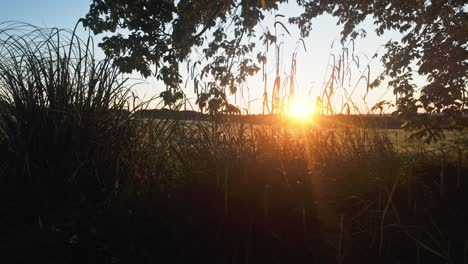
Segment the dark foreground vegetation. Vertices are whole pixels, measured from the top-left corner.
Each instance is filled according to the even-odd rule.
[[[444,147],[429,151],[419,148],[397,151],[382,130],[341,128],[332,130],[313,127],[297,129],[277,125],[261,126],[221,119],[213,123],[139,118],[128,91],[109,61],[94,61],[88,45],[74,38],[63,44],[64,32],[35,30],[23,35],[13,35],[8,28],[1,31],[0,66],[1,117],[0,123],[0,258],[2,263],[366,263],[467,263],[468,255],[468,178],[468,153],[466,137],[454,138]]]

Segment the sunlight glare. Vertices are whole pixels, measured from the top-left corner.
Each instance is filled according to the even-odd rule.
[[[295,100],[293,104],[291,106],[288,114],[289,116],[299,120],[306,121],[311,119],[312,118],[313,110],[311,106],[306,101],[302,100]]]

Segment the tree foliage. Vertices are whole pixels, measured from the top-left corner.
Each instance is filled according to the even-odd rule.
[[[434,129],[441,129],[440,116],[452,127],[459,127],[463,124],[462,113],[467,110],[468,71],[468,0],[416,0],[412,1],[364,0],[343,1],[335,0],[316,0],[310,1],[298,0],[299,4],[304,7],[304,13],[298,17],[291,18],[290,22],[298,25],[301,30],[303,36],[307,36],[312,28],[312,19],[323,14],[330,14],[339,18],[338,24],[343,24],[342,39],[354,38],[367,33],[357,27],[365,20],[371,18],[374,22],[376,34],[381,35],[389,31],[397,31],[401,33],[402,37],[400,41],[389,41],[386,45],[386,54],[381,58],[385,67],[383,73],[372,83],[371,87],[378,87],[386,77],[397,98],[397,113],[404,121],[404,126],[415,129],[419,132],[416,136],[431,136]],[[423,76],[426,81],[423,87],[417,87],[414,81],[415,76]],[[435,115],[419,115],[422,112]]]
[[[300,28],[303,37],[307,37],[312,29],[313,19],[324,14],[335,16],[342,27],[342,40],[366,35],[359,25],[367,19],[373,19],[377,35],[382,35],[389,31],[399,31],[403,37],[398,41],[389,41],[386,45],[386,54],[381,58],[386,70],[372,83],[372,87],[377,87],[387,78],[397,98],[397,114],[405,120],[405,125],[425,131],[426,128],[438,128],[438,123],[431,123],[433,119],[417,113],[421,112],[443,115],[452,127],[460,126],[463,112],[467,104],[468,68],[468,0],[417,0],[411,1],[389,0],[295,0],[303,9],[301,16],[289,18],[290,23],[295,24]],[[237,85],[259,70],[254,61],[247,55],[255,49],[255,26],[261,21],[268,10],[278,9],[278,5],[287,0],[224,0],[220,1],[202,0],[186,0],[176,1],[162,0],[148,1],[132,0],[93,0],[89,12],[83,20],[84,25],[96,33],[113,32],[110,36],[105,37],[100,45],[108,56],[114,57],[118,66],[125,72],[136,70],[147,76],[155,74],[172,89],[177,89],[182,80],[179,74],[179,63],[187,59],[195,47],[203,47],[203,58],[206,63],[199,77],[211,76],[215,81],[215,88],[211,87],[209,91],[228,90],[235,93]],[[423,76],[426,80],[424,87],[417,87],[414,81],[415,76]],[[155,69],[151,71],[151,65],[155,65]],[[210,37],[205,36],[210,31]]]
[[[214,81],[210,82],[210,88],[205,91],[199,91],[196,84],[194,88],[197,94],[207,93],[217,99],[227,90],[235,94],[237,85],[245,80],[246,76],[255,74],[259,69],[248,55],[252,52],[256,42],[247,40],[254,37],[253,27],[264,18],[263,10],[276,9],[279,3],[286,0],[263,1],[253,0],[224,0],[220,1],[204,0],[183,0],[179,1],[163,0],[146,1],[134,0],[93,0],[88,13],[81,21],[96,34],[110,32],[99,45],[104,51],[106,55],[112,57],[123,72],[130,73],[136,70],[146,77],[155,75],[166,84],[168,88],[164,95],[165,102],[172,103],[182,81],[179,66],[188,57],[195,47],[203,47],[202,60],[193,62],[188,68],[194,74],[193,66],[203,66],[198,76],[192,76],[198,80],[205,78],[212,77]],[[206,36],[206,32],[211,32],[211,38]]]

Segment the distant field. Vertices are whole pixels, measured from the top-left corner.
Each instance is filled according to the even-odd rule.
[[[230,117],[226,117],[216,125],[212,121],[203,119],[201,120],[174,120],[169,122],[174,122],[195,127],[211,127],[212,130],[217,129],[221,132],[230,131],[230,135],[235,130],[244,129],[247,135],[257,129],[264,129],[273,127],[278,130],[286,130],[299,137],[304,137],[308,132],[316,130],[328,131],[334,131],[339,136],[350,130],[357,131],[373,131],[381,133],[387,136],[390,141],[398,151],[403,152],[426,151],[433,151],[439,149],[446,149],[452,147],[457,144],[456,140],[467,140],[468,136],[468,129],[460,131],[447,130],[443,132],[443,137],[436,142],[432,142],[428,144],[416,139],[411,139],[412,132],[397,128],[386,128],[372,127],[368,128],[356,127],[351,126],[347,128],[340,127],[336,128],[324,127],[312,120],[308,121],[289,119],[285,118],[277,119],[263,120],[263,122],[258,122],[258,120],[236,120],[235,116],[233,121]],[[143,118],[146,120],[153,120],[156,118]],[[159,117],[155,119],[161,120]]]

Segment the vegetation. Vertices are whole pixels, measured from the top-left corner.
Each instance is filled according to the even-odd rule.
[[[449,144],[429,150],[419,147],[398,149],[384,130],[347,128],[328,129],[300,124],[286,126],[280,123],[256,125],[241,120],[235,123],[228,114],[209,121],[186,121],[140,118],[146,104],[136,104],[110,59],[95,61],[89,41],[81,41],[71,32],[10,23],[1,25],[0,36],[0,202],[3,209],[0,215],[0,250],[2,259],[9,263],[149,263],[160,262],[179,263],[194,262],[227,263],[463,263],[468,259],[467,198],[468,153],[466,133],[449,139]]]
[[[425,137],[431,140],[440,136],[439,121],[430,114],[442,114],[453,128],[462,128],[462,114],[467,108],[468,67],[467,0],[421,1],[373,1],[367,0],[347,1],[297,0],[297,4],[303,8],[303,14],[289,20],[301,29],[303,37],[307,37],[312,28],[312,19],[324,14],[329,14],[338,18],[338,24],[343,25],[342,42],[368,34],[358,27],[365,19],[371,19],[379,36],[392,30],[402,33],[401,41],[389,41],[382,61],[385,67],[384,72],[373,82],[369,81],[369,88],[377,87],[387,78],[397,98],[395,113],[404,121],[404,127],[415,130],[418,137]],[[254,74],[260,69],[248,55],[255,49],[255,25],[261,21],[267,11],[276,10],[284,0],[243,0],[217,1],[215,5],[210,1],[118,1],[94,0],[82,24],[97,33],[112,32],[100,45],[108,55],[116,59],[116,63],[125,73],[135,69],[147,76],[153,73],[166,82],[169,88],[165,95],[167,99],[181,96],[176,94],[181,82],[178,64],[187,58],[193,47],[203,47],[204,60],[192,62],[190,68],[201,64],[205,65],[199,78],[195,78],[195,91],[199,80],[209,74],[214,78],[209,94],[196,94],[205,99],[211,96],[219,106],[225,91],[236,92],[237,84],[242,82],[246,76]],[[271,44],[276,42],[276,35],[268,31],[262,33],[260,40]],[[426,79],[425,84],[417,86],[413,79],[419,76]],[[258,63],[263,64],[267,58],[258,53]],[[129,34],[124,36],[117,29],[129,30]],[[283,23],[277,21],[274,26],[281,26],[289,32]],[[151,72],[150,63],[156,64],[156,69]],[[212,37],[205,38],[205,32],[211,32]],[[417,114],[423,112],[427,115]]]
[[[442,114],[445,120],[449,120],[453,128],[463,127],[462,113],[467,111],[468,63],[468,36],[467,32],[468,8],[468,1],[452,1],[448,0],[438,1],[370,1],[366,0],[354,1],[300,1],[299,3],[304,6],[304,13],[296,18],[290,18],[291,22],[299,26],[304,36],[309,34],[312,24],[311,19],[324,14],[330,14],[339,18],[339,24],[343,25],[342,36],[344,40],[349,37],[353,39],[359,36],[367,34],[365,30],[357,28],[364,20],[371,19],[375,26],[375,32],[380,36],[389,31],[395,31],[401,33],[402,37],[400,41],[390,41],[385,45],[386,53],[382,58],[384,66],[384,72],[369,86],[373,88],[378,87],[387,77],[389,86],[393,88],[394,93],[397,97],[396,104],[397,109],[395,113],[404,121],[404,126],[416,130],[418,137],[427,136],[434,137],[434,129],[440,129],[439,125],[440,121],[436,118],[431,118],[430,114]],[[425,84],[417,84],[414,79],[422,76],[425,80]],[[422,112],[430,115],[417,115]]]

